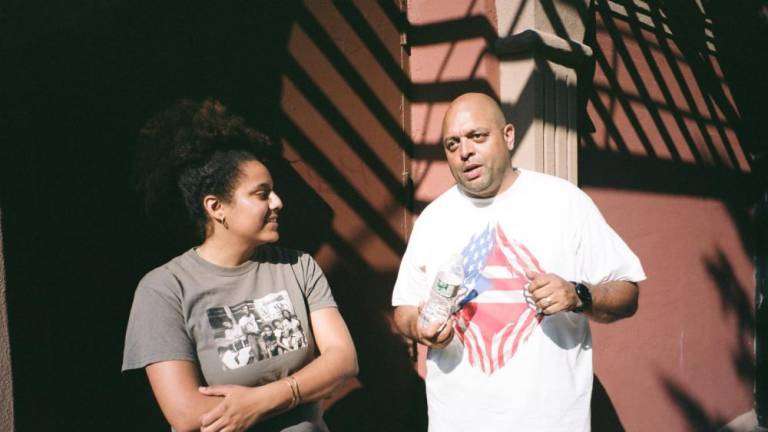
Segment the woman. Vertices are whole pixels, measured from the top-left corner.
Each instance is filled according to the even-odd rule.
[[[164,416],[176,431],[200,430],[204,432],[257,430],[326,431],[317,400],[326,397],[345,380],[357,373],[356,354],[347,328],[337,309],[323,273],[309,254],[270,245],[278,239],[278,216],[283,203],[275,192],[267,165],[274,148],[267,137],[245,126],[241,118],[228,115],[220,103],[209,100],[199,103],[184,101],[150,121],[141,131],[141,138],[154,155],[144,157],[142,183],[148,201],[162,200],[162,191],[173,190],[178,192],[203,242],[148,274],[139,282],[129,320],[122,370],[144,368]],[[306,346],[260,356],[260,349],[247,336],[252,330],[241,328],[236,316],[249,312],[251,307],[258,322],[267,323],[282,318],[284,309],[297,316],[306,331]]]

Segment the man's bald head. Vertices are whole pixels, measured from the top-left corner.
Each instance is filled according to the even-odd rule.
[[[494,99],[487,95],[482,93],[465,93],[453,100],[450,104],[443,120],[443,134],[445,134],[446,125],[453,120],[454,116],[458,115],[465,112],[471,112],[476,115],[486,117],[490,120],[499,128],[503,128],[506,123],[506,121],[499,105]]]
[[[517,176],[510,160],[510,152],[514,145],[514,127],[506,122],[498,103],[489,96],[478,93],[467,93],[455,99],[450,105],[444,118],[442,130],[442,139],[447,161],[458,186],[468,195],[480,198],[491,197],[506,189],[513,183]]]

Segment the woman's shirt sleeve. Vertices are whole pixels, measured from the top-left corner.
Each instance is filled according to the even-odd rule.
[[[333,297],[327,280],[317,262],[308,253],[301,253],[300,260],[304,281],[305,281],[303,289],[304,293],[310,312],[321,309],[331,307],[337,307]]]
[[[171,360],[187,360],[196,362],[195,346],[187,331],[182,306],[181,290],[175,278],[165,269],[161,267],[147,274],[140,282],[136,290],[127,328],[122,368],[123,371],[140,368],[156,362]]]

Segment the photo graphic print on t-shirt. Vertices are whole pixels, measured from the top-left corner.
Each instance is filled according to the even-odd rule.
[[[236,369],[261,360],[281,355],[286,352],[300,349],[307,345],[306,335],[287,292],[283,291],[269,294],[260,298],[242,302],[232,306],[214,307],[207,310],[208,319],[212,330],[223,370]]]
[[[545,274],[538,261],[524,244],[508,238],[498,223],[494,226],[489,225],[482,232],[474,235],[462,251],[464,259],[464,286],[468,290],[475,290],[478,295],[460,311],[454,324],[458,337],[464,345],[469,364],[474,368],[479,368],[485,375],[490,375],[502,368],[515,355],[544,317],[537,313],[535,305],[527,293],[528,280],[525,274],[526,270]]]

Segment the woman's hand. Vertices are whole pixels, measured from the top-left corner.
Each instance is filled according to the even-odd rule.
[[[237,432],[244,431],[263,417],[270,409],[267,403],[268,398],[262,392],[260,387],[253,388],[235,385],[215,385],[207,387],[200,387],[199,392],[207,396],[216,396],[223,397],[222,401],[214,408],[204,414],[201,418],[201,432]]]

